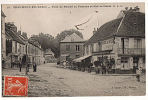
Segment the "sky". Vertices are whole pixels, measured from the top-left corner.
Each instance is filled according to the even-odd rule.
[[[140,12],[145,12],[144,5],[144,3],[116,3],[112,4],[94,3],[83,4],[77,3],[74,4],[50,4],[26,5],[2,5],[2,9],[6,16],[6,22],[15,22],[13,23],[17,26],[18,30],[20,30],[27,33],[29,37],[34,34],[36,35],[40,33],[41,32],[48,34],[49,34],[55,37],[57,34],[65,30],[72,29],[76,29],[75,26],[76,25],[83,23],[87,21],[88,21],[88,22],[80,27],[81,28],[85,30],[78,30],[82,33],[85,40],[89,39],[93,34],[94,27],[99,27],[105,23],[116,18],[120,11],[125,9],[125,7],[133,7],[137,6],[140,8]],[[30,8],[28,7],[32,7],[33,6],[37,8]],[[25,8],[23,8],[23,6],[27,7]],[[95,12],[98,11],[98,13]]]

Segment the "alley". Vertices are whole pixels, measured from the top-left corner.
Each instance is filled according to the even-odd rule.
[[[29,85],[28,96],[98,96],[111,95],[109,96],[116,95],[145,95],[145,84],[146,84],[144,80],[145,80],[143,75],[141,82],[137,82],[135,76],[112,76],[108,76],[96,75],[94,72],[90,73],[78,71],[67,69],[61,68],[57,68],[57,65],[53,63],[49,63],[47,64],[38,66],[37,71],[38,72],[32,72],[32,70],[31,68],[28,76],[29,78]],[[17,71],[17,74],[15,75],[24,75],[24,69],[21,73],[17,70],[10,70],[10,72],[6,72],[5,68],[3,71],[4,76],[5,75],[13,75],[14,73],[13,71]]]

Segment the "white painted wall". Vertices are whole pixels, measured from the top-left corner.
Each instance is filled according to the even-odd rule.
[[[129,38],[129,48],[134,48],[134,38]]]
[[[142,48],[145,48],[145,39],[143,37],[142,42]]]

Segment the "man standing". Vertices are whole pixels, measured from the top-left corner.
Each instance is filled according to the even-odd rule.
[[[36,72],[37,66],[35,62],[33,65],[33,72]]]
[[[136,76],[138,82],[140,82],[140,77],[142,73],[142,67],[139,67],[136,72],[137,75]]]

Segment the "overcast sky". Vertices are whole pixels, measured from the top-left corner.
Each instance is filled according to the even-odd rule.
[[[80,27],[84,29],[85,30],[81,31],[83,35],[85,40],[90,38],[91,37],[93,33],[92,32],[94,28],[99,26],[99,27],[103,24],[111,20],[116,18],[120,11],[124,9],[126,7],[132,7],[139,6],[141,12],[144,12],[144,4],[142,3],[137,3],[123,4],[119,3],[117,4],[54,4],[44,5],[45,8],[14,8],[13,9],[14,5],[4,5],[3,4],[2,9],[7,17],[6,18],[6,22],[14,22],[18,29],[19,30],[21,29],[22,31],[27,32],[27,33],[29,37],[34,34],[38,34],[41,32],[50,34],[54,36],[55,36],[62,31],[68,29],[75,28],[74,26],[78,24],[80,24],[87,21],[89,19],[90,19],[89,22]],[[112,6],[110,7],[100,7],[101,6]],[[17,5],[17,7],[22,7],[22,5]],[[90,6],[94,6],[94,5],[99,7],[90,7]],[[56,7],[63,7],[61,8],[55,8]],[[68,8],[71,6],[73,8]],[[98,11],[98,13],[94,12],[97,11]],[[54,9],[53,7],[51,6],[54,6]],[[30,7],[32,6],[31,4]],[[75,9],[74,7],[75,5]]]

